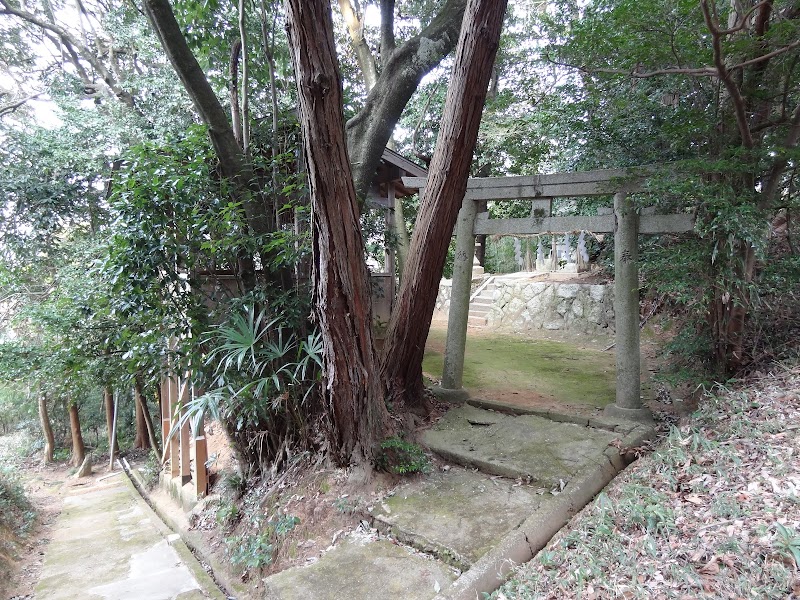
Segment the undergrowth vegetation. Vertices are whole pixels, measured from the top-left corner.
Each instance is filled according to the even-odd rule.
[[[383,441],[380,446],[381,450],[378,457],[376,466],[381,470],[400,475],[408,475],[418,473],[429,473],[431,468],[431,461],[420,446],[395,436]]]
[[[753,385],[717,386],[707,392],[699,410],[682,427],[673,427],[655,451],[630,467],[562,530],[534,560],[520,568],[494,596],[495,600],[553,598],[785,598],[800,591],[800,440],[795,432],[800,415],[800,367],[780,368],[774,375],[760,375]]]
[[[322,366],[322,344],[320,335],[313,330],[302,338],[296,328],[288,327],[281,317],[268,320],[267,311],[256,312],[252,305],[230,315],[229,320],[212,329],[202,341],[210,350],[205,358],[205,365],[212,373],[208,386],[211,391],[193,398],[185,404],[180,418],[176,421],[169,436],[174,435],[188,421],[194,431],[200,431],[206,417],[222,423],[239,457],[242,468],[257,472],[262,468],[276,472],[283,467],[288,459],[313,447],[313,430],[319,411],[314,401]]]
[[[5,467],[0,467],[0,566],[7,566],[15,557],[17,543],[27,534],[33,524],[35,517],[35,513],[16,475],[12,470]]]
[[[0,441],[0,572],[9,570],[11,563],[15,560],[19,544],[30,531],[35,521],[36,514],[32,505],[26,496],[12,459],[13,457],[12,445],[18,446],[24,436],[17,435],[8,437]],[[0,590],[3,587],[0,581]]]

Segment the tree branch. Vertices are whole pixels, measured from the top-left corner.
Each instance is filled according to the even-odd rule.
[[[41,95],[41,93],[37,93],[26,97],[11,103],[4,105],[0,105],[0,117],[14,112],[31,100],[35,99]]]
[[[739,131],[744,147],[752,150],[754,143],[747,121],[744,100],[738,87],[732,78],[728,69],[724,63],[722,51],[722,37],[716,20],[716,16],[712,16],[707,0],[701,0],[701,7],[707,27],[712,36],[712,43],[714,63],[720,79],[730,94]]]
[[[719,35],[729,35],[738,32],[745,28],[749,17],[756,11],[766,5],[772,6],[772,0],[763,0],[755,5],[743,15],[740,22],[732,28],[725,30],[719,30]]]
[[[412,37],[395,50],[385,64],[378,80],[366,99],[364,108],[347,123],[348,146],[356,189],[359,199],[365,197],[384,148],[391,136],[395,125],[423,76],[432,70],[456,45],[467,0],[447,0],[437,16],[416,36]]]
[[[789,51],[799,46],[800,46],[800,40],[796,40],[796,41],[768,53],[746,61],[737,64],[729,68],[730,72],[739,69],[769,60],[774,57]]]
[[[590,74],[600,73],[624,75],[632,78],[643,79],[666,75],[715,76],[719,75],[717,66],[711,66],[692,68],[684,68],[680,67],[660,69],[652,71],[642,71],[607,68],[595,68],[560,62],[546,56],[545,59],[552,64],[578,70]],[[729,72],[735,71],[768,60],[800,46],[800,39],[796,41],[761,56],[726,67]]]
[[[81,57],[89,63],[100,75],[103,81],[118,99],[130,107],[134,107],[134,97],[120,86],[112,74],[97,56],[77,38],[68,31],[52,22],[47,21],[32,13],[12,6],[8,0],[0,0],[0,4],[4,7],[5,14],[11,14],[31,24],[53,33],[77,50]]]
[[[238,177],[241,173],[243,158],[241,149],[236,141],[225,111],[185,39],[168,0],[145,0],[144,7],[150,22],[175,70],[193,102],[204,123],[209,127],[209,133],[222,167],[224,176],[232,179]]]
[[[365,86],[368,92],[373,88],[377,79],[377,68],[373,54],[363,35],[363,28],[362,17],[352,3],[351,0],[339,0],[339,7],[348,29],[349,34],[351,39],[351,43],[361,70]]]
[[[389,61],[396,47],[394,31],[394,16],[395,0],[381,0],[380,6],[381,20],[380,53],[381,64],[384,65]]]

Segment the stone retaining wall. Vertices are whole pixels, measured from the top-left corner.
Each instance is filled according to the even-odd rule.
[[[519,332],[541,329],[550,330],[562,330],[580,333],[604,332],[612,334],[614,329],[613,284],[590,284],[553,281],[532,281],[497,278],[494,282],[496,287],[493,296],[493,305],[488,315],[488,326]],[[442,280],[436,302],[436,314],[439,318],[446,317],[449,308],[452,286],[451,280]]]
[[[452,279],[441,279],[435,306],[435,317],[438,313],[438,316],[447,315],[449,311],[450,300],[452,292]]]
[[[505,281],[495,280],[494,302],[488,316],[488,326],[522,332],[533,329],[562,330],[577,332],[613,332],[614,322],[613,295],[613,285],[555,282]]]

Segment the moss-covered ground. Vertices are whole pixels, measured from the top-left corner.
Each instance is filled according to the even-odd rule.
[[[490,397],[499,393],[508,399],[508,394],[533,395],[561,404],[602,407],[614,400],[615,390],[615,359],[613,353],[579,346],[572,343],[481,332],[467,336],[463,382],[464,387],[474,395]],[[443,353],[446,331],[442,328],[432,328],[428,339],[423,366],[424,371],[434,377],[441,377],[443,363]]]

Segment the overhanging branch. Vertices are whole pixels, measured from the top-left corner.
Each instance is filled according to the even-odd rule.
[[[75,36],[67,30],[60,26],[23,9],[12,6],[8,0],[0,0],[0,4],[3,8],[2,14],[7,14],[15,16],[30,24],[37,26],[58,36],[65,44],[73,47],[83,59],[87,61],[100,75],[103,81],[118,99],[127,105],[133,107],[134,99],[132,95],[121,87],[99,58]]]
[[[0,105],[0,117],[1,117],[14,112],[20,108],[28,102],[40,96],[42,93],[37,93],[18,100],[4,105]]]

